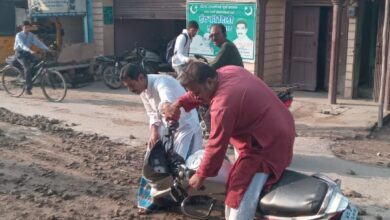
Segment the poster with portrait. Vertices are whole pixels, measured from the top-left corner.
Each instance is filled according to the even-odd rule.
[[[86,14],[86,0],[28,0],[28,2],[29,12],[32,17],[53,16],[77,16],[81,15],[81,16]]]
[[[226,25],[227,35],[227,39],[233,42],[237,47],[244,61],[249,62],[254,62],[255,58],[255,48],[256,36],[255,32],[256,28],[256,3],[237,3],[215,2],[187,2],[187,21],[194,20],[198,22],[199,26],[199,30],[197,35],[193,39],[190,50],[190,54],[199,54],[209,56],[215,56],[218,52],[219,48],[215,46],[209,37],[211,24],[220,23]]]

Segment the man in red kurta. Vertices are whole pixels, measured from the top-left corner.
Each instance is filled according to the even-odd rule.
[[[182,106],[187,112],[202,103],[210,104],[211,124],[210,135],[205,150],[205,154],[200,166],[195,175],[191,178],[189,183],[192,188],[199,189],[205,178],[216,176],[223,162],[229,142],[234,146],[239,155],[230,173],[227,185],[227,195],[225,203],[228,207],[238,210],[243,199],[252,200],[256,205],[263,185],[255,181],[256,174],[263,174],[266,180],[265,187],[267,188],[278,180],[285,169],[291,163],[295,134],[294,121],[290,112],[264,82],[243,68],[236,66],[225,66],[215,71],[207,65],[199,62],[192,62],[179,79],[181,84],[189,91],[170,107],[170,111],[166,112],[166,117],[173,119],[177,117]],[[251,182],[254,188],[260,188],[256,195],[250,192],[244,194],[249,190]],[[238,219],[232,217],[227,213],[227,219]],[[256,209],[252,210],[254,216]]]

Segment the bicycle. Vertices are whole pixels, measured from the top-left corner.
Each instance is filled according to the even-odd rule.
[[[31,68],[32,80],[33,86],[36,81],[39,80],[42,91],[47,100],[54,102],[61,102],[65,98],[67,91],[67,85],[65,80],[61,73],[57,71],[49,69],[49,62],[45,61],[46,57],[45,53],[45,58],[39,61],[32,63],[33,67]],[[19,63],[14,56],[6,58],[7,65],[0,70],[2,77],[2,84],[5,90],[10,96],[14,97],[18,97],[22,96],[25,91],[26,87],[26,82],[23,69]]]

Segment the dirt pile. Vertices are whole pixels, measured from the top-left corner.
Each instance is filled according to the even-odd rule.
[[[65,152],[69,152],[72,154],[85,157],[82,162],[83,164],[87,164],[95,170],[95,174],[103,179],[111,178],[113,173],[109,175],[105,172],[102,166],[112,169],[127,167],[135,168],[139,173],[142,168],[142,160],[144,152],[144,147],[140,146],[130,148],[126,148],[125,152],[121,152],[119,148],[126,147],[119,143],[115,143],[105,136],[100,136],[97,134],[85,134],[81,132],[76,132],[66,124],[65,128],[60,121],[56,119],[49,119],[43,116],[38,115],[32,116],[25,116],[14,113],[4,108],[0,108],[0,121],[7,122],[11,124],[20,125],[28,127],[35,127],[44,132],[49,133],[58,137],[62,140],[60,144],[55,143],[51,146]],[[121,174],[114,181],[118,183],[126,183],[128,179],[132,179],[134,176],[130,174],[125,175]],[[81,164],[74,161],[66,166],[70,168],[77,168]],[[22,136],[19,141],[24,141],[26,138]],[[87,150],[88,154],[82,152]],[[18,145],[18,143],[13,143],[14,145]]]
[[[121,219],[135,218],[136,213],[135,201],[139,178],[142,169],[144,146],[127,146],[111,141],[108,137],[77,132],[61,121],[37,115],[28,117],[15,113],[0,107],[0,218],[9,219],[18,219],[22,218],[33,219]]]
[[[345,138],[338,141],[334,143],[331,147],[332,152],[337,156],[344,159],[378,166],[381,167],[386,167],[390,168],[390,123],[388,122],[385,126],[380,129],[377,128],[372,131],[368,136],[364,137]]]

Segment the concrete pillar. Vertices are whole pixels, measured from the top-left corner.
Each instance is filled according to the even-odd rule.
[[[113,13],[113,0],[93,0],[93,24],[94,42],[96,46],[96,54],[113,55],[114,53],[114,23],[110,24],[105,24],[104,19],[104,10],[110,11],[111,8]],[[113,16],[111,21],[114,21]]]
[[[333,12],[332,35],[331,53],[330,62],[329,84],[328,95],[328,103],[331,104],[336,104],[337,94],[337,90],[338,64],[338,51],[340,43],[340,37],[341,15],[341,3],[339,0],[335,0],[331,3],[333,3]]]

